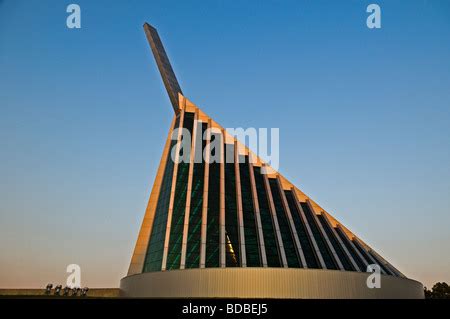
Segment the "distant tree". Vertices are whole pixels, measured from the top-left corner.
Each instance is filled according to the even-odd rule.
[[[450,299],[450,287],[447,283],[443,282],[439,282],[435,284],[434,284],[431,290],[428,290],[425,286],[424,290],[426,300],[427,299]]]
[[[427,288],[425,285],[424,289],[424,293],[425,299],[431,299],[432,297],[432,291],[428,289]]]

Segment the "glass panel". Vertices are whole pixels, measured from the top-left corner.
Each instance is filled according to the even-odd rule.
[[[310,240],[305,226],[301,218],[300,213],[295,203],[296,200],[294,195],[291,190],[286,190],[285,192],[287,200],[292,216],[303,252],[305,257],[308,268],[316,268],[314,269],[320,268],[316,256],[314,249]]]
[[[309,208],[308,204],[305,202],[301,202],[301,206],[304,212],[309,225],[315,239],[318,247],[324,260],[327,269],[338,269],[324,239],[321,234],[317,224],[316,223],[313,213]]]
[[[208,205],[207,223],[206,244],[206,250],[205,267],[219,267],[220,239],[220,167],[220,163],[210,163],[209,166]],[[217,139],[220,139],[220,135],[212,134],[211,139],[211,143]],[[213,149],[211,155],[214,156],[216,152],[220,152],[220,149]]]
[[[319,220],[327,235],[332,245],[342,264],[345,270],[349,271],[353,271],[355,270],[347,256],[338,241],[335,237],[330,227],[325,219],[326,218],[323,214],[319,214],[321,215],[318,215]]]
[[[276,237],[275,231],[271,214],[269,208],[269,203],[266,190],[264,184],[264,180],[260,167],[254,167],[254,171],[255,181],[260,211],[261,222],[263,230],[263,234],[265,247],[268,267],[281,267],[280,257]]]
[[[298,258],[297,252],[287,216],[283,206],[279,187],[276,179],[269,179],[270,186],[274,204],[277,216],[279,226],[288,264],[288,267],[297,268],[301,267],[301,264]]]
[[[373,259],[377,261],[378,264],[385,273],[389,275],[392,275],[396,276],[394,272],[387,266],[381,262],[381,260],[373,253],[369,252]]]
[[[155,212],[155,216],[152,228],[152,232],[149,241],[148,249],[147,250],[143,270],[143,272],[160,271],[162,264],[162,259],[164,244],[169,204],[173,173],[174,164],[172,160],[170,151],[176,144],[177,140],[172,140],[167,158],[166,159],[166,164],[160,190],[157,204]],[[180,119],[180,116],[177,116],[174,128],[178,128]]]
[[[353,243],[356,248],[360,253],[366,260],[369,264],[372,264],[372,262],[367,251],[360,246],[359,243],[354,240],[352,240]],[[362,271],[365,272],[367,271],[367,266],[365,266]]]
[[[249,160],[248,156],[242,156],[239,165],[241,184],[241,192],[243,211],[244,234],[245,238],[246,258],[248,268],[249,267],[260,267],[261,263],[257,233],[257,228],[253,203],[249,167]]]
[[[368,262],[371,264],[373,263],[370,258],[369,256],[371,256],[381,268],[383,273],[387,274],[391,274],[391,273],[375,256],[367,251],[355,240],[353,240],[353,242],[355,246],[358,250],[365,258],[367,261]],[[366,267],[363,271],[367,271]]]
[[[181,256],[181,249],[184,225],[184,221],[186,202],[186,195],[188,183],[189,162],[180,162],[178,165],[178,169],[176,183],[171,225],[168,252],[166,270],[179,269]],[[184,123],[183,127],[189,130],[192,137],[192,131],[194,119],[194,113],[185,113]],[[182,151],[180,149],[180,157]]]
[[[201,235],[202,211],[204,184],[204,174],[205,164],[202,157],[197,158],[202,161],[199,163],[194,163],[192,184],[191,199],[187,244],[186,257],[186,268],[199,268],[200,255]],[[201,131],[201,135],[197,135],[196,145],[196,149],[199,148],[196,152],[201,148],[202,153],[206,146],[206,140],[203,140],[203,135],[207,128],[207,124],[205,123],[198,122],[197,132]]]
[[[366,265],[356,252],[350,243],[349,240],[345,234],[343,234],[342,230],[339,228],[335,228],[336,231],[341,240],[344,244],[354,260],[357,264],[361,271],[364,272],[366,271]]]
[[[235,169],[234,158],[232,154],[234,154],[234,144],[225,144],[225,159],[232,159],[232,163],[225,162],[225,235],[226,267],[241,267],[240,260],[239,236],[238,223],[238,218],[236,202],[236,190]]]

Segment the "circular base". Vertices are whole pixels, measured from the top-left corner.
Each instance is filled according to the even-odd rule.
[[[347,298],[351,299],[362,298],[405,298],[424,299],[424,293],[422,284],[410,279],[381,275],[380,282],[380,288],[368,288],[366,281],[372,273],[366,273],[330,270],[284,268],[203,268],[144,273],[128,276],[122,279],[120,283],[121,296],[126,297],[181,298],[329,298],[340,299]]]

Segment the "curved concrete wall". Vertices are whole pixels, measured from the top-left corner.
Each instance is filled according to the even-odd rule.
[[[144,273],[132,275],[122,279],[120,284],[121,296],[128,297],[213,298],[331,298],[341,299],[346,298],[352,299],[363,298],[424,298],[423,287],[421,283],[410,279],[381,275],[381,288],[369,289],[365,283],[370,273],[365,273],[331,270],[280,268],[206,268]]]

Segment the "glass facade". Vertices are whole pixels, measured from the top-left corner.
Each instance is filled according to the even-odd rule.
[[[201,156],[201,162],[194,162],[193,172],[191,198],[191,201],[189,219],[189,223],[186,254],[186,261],[185,268],[198,268],[200,261],[201,228],[202,220],[203,193],[204,187],[204,178],[205,164]],[[197,131],[202,133],[196,136],[196,148],[201,147],[201,150],[204,150],[206,146],[206,141],[202,138],[207,128],[207,124],[205,123],[198,122]]]
[[[257,227],[252,196],[252,191],[250,177],[250,173],[249,160],[248,156],[240,156],[239,168],[240,174],[241,192],[243,211],[243,218],[246,254],[247,267],[261,267],[261,261],[257,231]]]
[[[225,144],[225,159],[230,159],[232,163],[225,162],[225,236],[226,267],[241,267],[240,254],[238,220],[236,196],[236,181],[235,174],[234,151],[234,144]]]
[[[319,222],[320,222],[327,235],[329,240],[331,243],[343,266],[345,270],[350,271],[354,271],[355,269],[352,265],[344,250],[342,248],[334,234],[328,223],[325,219],[326,218],[323,214],[319,214],[321,215],[318,215]]]
[[[280,255],[278,247],[278,243],[276,238],[275,231],[269,207],[269,201],[266,190],[264,184],[264,179],[260,167],[254,167],[254,173],[259,207],[260,209],[261,225],[262,223],[264,241],[268,267],[281,267]]]
[[[283,206],[279,187],[277,179],[269,179],[269,182],[273,200],[277,216],[277,218],[285,252],[288,264],[288,267],[298,268],[301,267],[301,264],[298,257],[297,250],[292,233],[290,229],[288,218]]]
[[[175,269],[179,269],[181,258],[181,250],[183,233],[186,202],[186,197],[188,182],[188,176],[190,163],[182,161],[178,164],[178,168],[172,215],[172,218],[170,232],[166,269],[168,270]],[[194,113],[185,113],[183,124],[183,127],[187,129],[190,133],[192,135],[194,120]],[[186,150],[180,150],[180,157],[181,153]]]
[[[324,238],[323,238],[317,225],[313,213],[310,209],[307,203],[301,201],[301,206],[304,212],[309,225],[315,239],[317,245],[324,260],[327,269],[338,269],[337,265],[336,265],[331,253],[328,248]]]
[[[344,246],[361,271],[366,271],[365,262],[359,256],[358,251],[371,264],[370,257],[377,261],[385,274],[398,275],[391,266],[382,264],[376,254],[368,252],[355,241],[355,247],[339,227],[333,228],[327,221],[325,215],[321,214],[315,218],[315,214],[305,202],[296,202],[296,197],[292,190],[285,190],[281,188],[276,178],[268,178],[269,189],[266,189],[265,180],[260,167],[253,167],[254,181],[251,180],[249,156],[240,155],[238,165],[234,162],[235,144],[225,144],[220,133],[212,133],[211,141],[221,140],[220,147],[212,150],[213,156],[223,148],[225,159],[230,160],[224,163],[225,235],[225,267],[242,267],[241,235],[245,241],[245,258],[247,267],[262,267],[261,248],[266,253],[267,267],[282,267],[281,254],[270,205],[268,190],[271,193],[279,228],[288,267],[295,268],[302,267],[288,214],[283,202],[285,197],[305,260],[307,268],[320,269],[321,265],[313,244],[314,239],[327,268],[338,270],[337,261],[321,231],[322,228],[337,256],[346,271],[357,271],[344,249]],[[166,266],[166,270],[179,269],[181,265],[181,255],[190,165],[192,165],[192,180],[190,196],[189,219],[187,234],[185,268],[200,268],[200,262],[204,193],[207,197],[205,268],[220,267],[220,241],[221,163],[205,163],[203,156],[199,162],[179,162],[175,181],[175,189]],[[163,174],[154,219],[143,266],[143,272],[161,271],[168,218],[168,212],[175,165],[169,152]],[[208,123],[195,122],[195,113],[185,112],[183,126],[192,134],[196,123],[197,139],[195,143],[197,149],[205,150],[207,141],[203,139]],[[243,233],[240,235],[237,195],[238,186],[242,201]],[[254,199],[258,203],[260,214],[262,236],[264,248],[261,244],[255,214]],[[208,187],[205,191],[205,168],[207,164],[209,170]],[[237,184],[236,165],[239,169],[240,186]],[[180,125],[180,114],[175,121],[175,128]],[[257,198],[253,198],[252,185],[253,181]],[[171,150],[177,143],[173,139],[170,143]],[[313,239],[309,235],[306,223],[310,227]],[[303,220],[299,207],[303,210],[306,220]],[[180,150],[180,156],[184,153],[191,150]]]
[[[358,266],[362,272],[366,271],[366,266],[367,266],[364,262],[359,256],[353,247],[350,243],[350,241],[348,238],[339,227],[335,228],[338,235],[343,243],[344,244],[351,255],[355,262]]]
[[[358,250],[371,265],[373,263],[371,258],[369,257],[372,257],[380,267],[382,271],[382,273],[387,274],[392,274],[392,273],[386,266],[382,264],[380,260],[378,260],[374,254],[370,253],[365,249],[355,240],[353,240],[353,242],[355,246]],[[368,270],[365,267],[364,271]]]
[[[320,268],[317,259],[314,249],[308,235],[307,230],[302,220],[299,212],[295,202],[296,200],[292,191],[286,189],[285,193],[286,197],[291,213],[296,229],[299,240],[302,247],[308,268]]]
[[[206,246],[205,267],[219,267],[220,257],[220,180],[220,163],[213,162],[215,163],[209,163],[208,202],[206,241]],[[211,134],[211,142],[221,138],[219,134]],[[220,149],[213,149],[211,155],[215,155],[215,152],[220,152]]]
[[[367,251],[361,247],[357,241],[356,240],[352,240],[353,243],[356,248],[360,253],[366,260],[369,264],[372,264],[372,262]],[[364,273],[367,269],[367,266],[363,268]]]
[[[384,272],[386,274],[391,275],[395,275],[395,273],[386,265],[381,262],[381,261],[376,255],[371,252],[369,252],[373,259],[377,261],[378,264]]]
[[[160,271],[162,266],[162,260],[164,245],[167,221],[170,196],[173,175],[174,163],[171,158],[170,149],[166,159],[166,164],[160,190],[153,223],[152,230],[144,263],[143,272]],[[180,121],[180,114],[176,119],[174,128],[178,128]],[[170,147],[171,150],[175,146],[177,141],[172,139]]]

